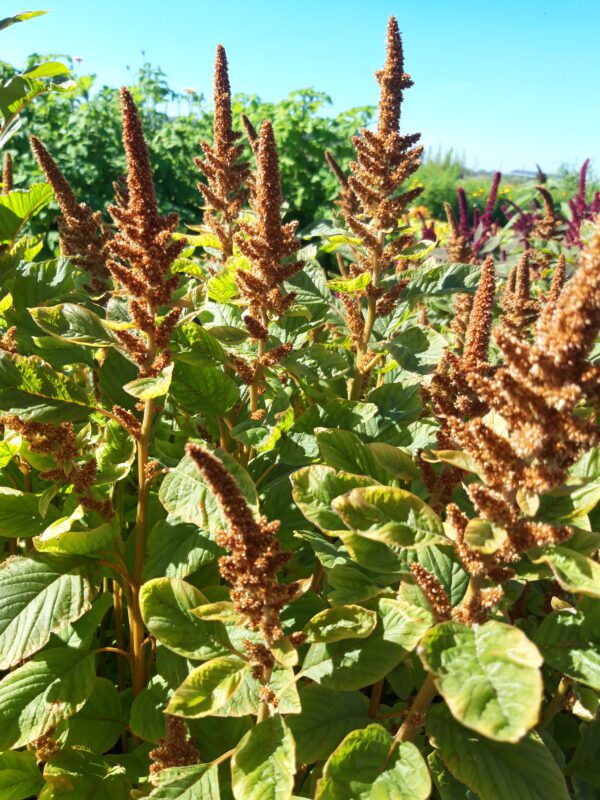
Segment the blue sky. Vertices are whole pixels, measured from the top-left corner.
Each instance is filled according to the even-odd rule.
[[[193,87],[210,95],[215,45],[222,41],[228,52],[233,91],[255,93],[267,100],[278,100],[294,89],[313,87],[327,92],[334,100],[333,111],[377,102],[377,87],[372,72],[382,64],[386,21],[390,14],[397,15],[404,40],[407,69],[416,84],[405,96],[403,123],[405,132],[421,131],[426,148],[455,149],[471,166],[489,169],[534,168],[536,161],[547,171],[591,157],[595,174],[600,174],[600,102],[598,56],[600,37],[600,0],[432,0],[425,2],[386,0],[103,0],[53,0],[49,15],[3,31],[1,58],[19,64],[31,51],[68,53],[83,58],[81,70],[97,73],[99,82],[117,85],[129,81],[128,66],[134,68],[147,59],[163,68],[173,88]],[[2,17],[41,4],[21,7],[3,0]]]

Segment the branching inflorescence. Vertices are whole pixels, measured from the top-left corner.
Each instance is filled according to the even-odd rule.
[[[148,150],[144,138],[140,119],[130,92],[124,88],[120,91],[123,122],[123,140],[127,158],[127,193],[120,195],[118,203],[108,208],[117,226],[117,232],[108,245],[110,257],[107,266],[115,281],[126,293],[130,313],[136,328],[136,333],[124,330],[116,333],[122,345],[139,368],[141,376],[158,374],[170,361],[169,345],[170,335],[181,313],[180,307],[173,307],[160,322],[156,319],[159,309],[171,305],[173,292],[178,282],[178,276],[170,274],[170,267],[186,245],[183,241],[173,241],[173,234],[178,224],[178,216],[174,214],[161,216],[158,210]]]
[[[111,238],[109,230],[103,223],[101,212],[94,212],[84,203],[78,203],[73,190],[47,149],[37,137],[31,135],[30,140],[32,149],[39,164],[53,188],[61,213],[58,221],[61,254],[72,257],[73,263],[81,269],[86,270],[90,276],[90,289],[95,292],[106,292],[110,276],[107,268],[108,246]]]
[[[186,450],[204,477],[217,500],[228,525],[227,529],[218,535],[217,542],[230,552],[219,560],[221,575],[232,587],[231,597],[236,608],[251,629],[260,631],[269,646],[283,636],[280,618],[280,610],[291,601],[298,589],[297,583],[281,584],[276,575],[289,560],[292,554],[281,550],[276,534],[279,529],[279,521],[269,522],[263,518],[256,520],[246,500],[230,474],[216,457],[199,445],[188,444]]]
[[[256,149],[256,171],[254,176],[251,203],[255,216],[254,221],[240,221],[240,231],[234,239],[242,254],[248,259],[249,269],[239,269],[236,278],[238,288],[245,304],[243,320],[252,339],[258,342],[258,354],[252,365],[240,361],[236,366],[241,376],[251,387],[251,412],[256,413],[258,405],[258,396],[263,388],[262,378],[264,369],[281,361],[289,353],[290,345],[282,344],[267,351],[267,342],[269,321],[284,314],[291,306],[296,296],[295,292],[286,293],[283,283],[303,267],[303,263],[294,257],[301,244],[295,235],[297,222],[282,223],[281,212],[282,203],[281,182],[278,153],[271,123],[267,120],[262,124]]]
[[[422,147],[414,147],[421,134],[400,135],[400,115],[404,90],[412,86],[412,79],[404,71],[404,58],[397,20],[391,17],[388,26],[386,63],[375,75],[380,87],[379,117],[377,131],[363,130],[353,140],[357,158],[350,165],[350,174],[346,181],[332,158],[327,160],[343,186],[338,200],[349,229],[360,241],[360,249],[354,247],[354,258],[348,269],[352,278],[367,273],[370,279],[364,290],[353,295],[341,294],[356,360],[356,374],[349,393],[356,399],[362,394],[364,377],[368,374],[369,344],[376,318],[389,315],[395,306],[405,285],[403,280],[382,281],[414,241],[412,233],[402,229],[402,219],[409,206],[422,191],[421,187],[402,190],[406,181],[419,167]]]
[[[233,130],[232,123],[231,94],[226,53],[221,44],[217,48],[214,78],[214,100],[213,145],[202,140],[201,145],[203,157],[195,159],[195,163],[206,179],[207,183],[198,182],[198,188],[205,200],[204,222],[219,240],[223,261],[234,254],[234,239],[237,228],[236,224],[240,211],[248,197],[247,181],[249,176],[249,165],[242,159],[243,145],[237,143],[241,134]]]

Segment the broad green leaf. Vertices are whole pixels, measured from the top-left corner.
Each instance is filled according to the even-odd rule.
[[[257,715],[261,704],[261,684],[253,675],[251,670],[247,670],[244,674],[243,681],[236,692],[221,708],[214,712],[214,716],[224,718],[244,717],[250,714]],[[298,714],[301,709],[297,686],[293,669],[275,662],[271,675],[270,685],[276,695],[278,712],[282,714]],[[242,629],[239,644],[240,650],[246,634]]]
[[[67,720],[59,723],[55,736],[63,746],[72,746],[83,747],[95,753],[103,753],[111,749],[119,738],[126,722],[119,694],[113,682],[104,677],[97,677],[91,694],[81,709]]]
[[[129,473],[135,457],[135,442],[123,427],[111,420],[102,428],[102,437],[95,451],[95,456],[97,467],[95,485],[114,483],[126,477]]]
[[[538,721],[543,694],[543,683],[540,669],[542,658],[536,646],[517,628],[495,621],[489,621],[481,625],[470,627],[454,622],[444,622],[431,629],[422,639],[419,654],[424,664],[436,677],[436,685],[454,717],[467,727],[497,741],[518,742]]]
[[[474,551],[487,555],[494,553],[502,547],[506,541],[508,536],[506,530],[491,523],[484,519],[478,518],[470,519],[463,534],[467,545]]]
[[[213,534],[227,527],[227,522],[223,517],[217,502],[191,458],[187,454],[173,470],[164,478],[159,491],[159,498],[167,511],[185,522],[192,522],[203,528],[207,528]],[[233,476],[242,493],[255,513],[258,513],[258,497],[254,483],[246,471],[238,461],[221,449],[217,449],[214,453]]]
[[[552,613],[545,617],[535,634],[534,639],[540,650],[546,664],[577,681],[600,691],[600,603],[584,598],[577,609],[566,609]]]
[[[326,760],[345,736],[353,730],[366,727],[371,721],[367,714],[368,702],[366,695],[360,692],[340,692],[315,684],[310,684],[300,689],[300,696],[302,707],[302,713],[288,716],[287,721],[296,743],[298,763],[305,763]]]
[[[45,518],[40,513],[40,496],[30,493],[22,492],[14,488],[0,486],[0,537],[11,537],[30,538],[39,534],[46,528],[49,523],[59,518],[60,512],[53,506],[48,506]]]
[[[82,707],[92,692],[95,678],[95,654],[64,647],[42,651],[22,666],[7,674],[0,682],[0,749],[18,748],[35,740],[57,725],[60,721],[73,715]]]
[[[281,715],[277,714],[264,720],[252,728],[243,738],[236,749],[231,761],[232,789],[235,800],[291,800],[293,792],[295,768],[295,744],[291,731]]]
[[[298,470],[291,475],[294,500],[305,517],[312,523],[323,530],[329,530],[334,531],[343,526],[339,516],[331,507],[332,501],[337,497],[344,494],[354,488],[368,486],[373,484],[373,479],[352,474],[322,465],[312,465]]]
[[[110,554],[113,550],[118,549],[118,530],[113,522],[106,522],[92,528],[83,506],[77,506],[70,516],[60,518],[47,526],[43,533],[36,537],[34,541],[37,551],[68,556],[75,555],[93,557],[98,557]]]
[[[213,562],[224,552],[206,532],[201,530],[196,525],[180,522],[174,519],[168,519],[157,522],[149,533],[144,568],[144,580],[159,577],[185,578],[203,566]]]
[[[7,466],[14,457],[18,454],[22,444],[22,438],[16,433],[7,428],[5,430],[4,439],[0,443],[0,470]]]
[[[550,800],[569,800],[570,796],[563,775],[550,752],[536,733],[530,733],[518,743],[499,742],[478,735],[458,724],[443,706],[438,705],[430,710],[426,719],[426,729],[431,741],[454,777],[474,792],[480,800]]]
[[[541,548],[535,548],[527,553],[534,564],[544,563],[548,564],[560,586],[567,591],[592,597],[600,598],[600,564],[582,554],[559,545],[551,545]]]
[[[171,391],[173,396],[182,407],[193,413],[200,413],[220,417],[232,408],[239,399],[239,390],[235,382],[219,368],[211,367],[199,367],[179,362],[175,365],[171,386]]]
[[[443,526],[439,517],[423,500],[407,491],[394,487],[373,486],[362,488],[357,488],[333,501],[332,506],[346,524],[353,530],[362,536],[392,546],[407,548],[417,548],[445,540]]]
[[[124,385],[123,388],[127,393],[143,401],[163,396],[167,394],[171,383],[173,370],[173,365],[166,366],[157,376],[139,378]]]
[[[395,447],[384,442],[375,442],[365,445],[374,457],[377,462],[395,478],[406,481],[419,478],[421,473],[410,455],[399,447]]]
[[[207,602],[203,594],[193,586],[180,579],[164,577],[153,579],[143,584],[140,591],[140,608],[145,625],[158,641],[181,656],[196,660],[205,660],[224,653],[228,650],[229,641],[225,627],[219,622],[206,622],[191,613],[193,609]]]
[[[100,625],[108,610],[113,608],[113,595],[107,592],[97,595],[93,602],[92,607],[81,616],[54,634],[62,642],[69,647],[81,649],[90,649],[100,630]]]
[[[316,800],[427,800],[431,791],[431,781],[426,763],[415,745],[409,742],[400,743],[391,753],[394,738],[381,724],[372,724],[361,730],[356,730],[347,735],[325,764],[323,775],[317,786]]]
[[[433,373],[447,346],[446,340],[438,333],[431,328],[420,325],[414,325],[400,332],[392,341],[387,344],[387,348],[395,361],[406,371],[422,375]]]
[[[361,440],[355,433],[346,430],[317,428],[316,437],[321,456],[328,466],[334,469],[372,478],[375,482],[386,483],[392,476],[387,470],[382,467],[372,451]]]
[[[197,718],[212,715],[226,704],[241,686],[246,674],[251,668],[250,664],[237,656],[222,656],[206,662],[194,670],[176,690],[172,696],[166,709],[166,713],[191,718]]]
[[[53,197],[53,189],[47,182],[32,185],[29,190],[13,190],[6,194],[0,195],[0,242],[10,242],[14,241],[27,221],[49,203]],[[16,76],[15,85],[21,77]],[[0,98],[0,107],[5,98]],[[7,88],[6,85],[1,89],[5,92]]]
[[[83,561],[29,553],[31,554],[13,557],[0,564],[0,669],[7,670],[42,648],[48,641],[51,634],[59,632],[71,622],[82,616],[91,606],[93,591],[88,566]]]
[[[35,753],[31,751],[17,752],[8,751],[0,754],[0,800],[26,800],[32,796],[37,796],[43,785],[43,779],[37,766]]]
[[[377,625],[377,615],[375,611],[369,610],[357,605],[342,605],[334,608],[323,610],[313,617],[309,621],[304,627],[304,631],[310,642],[323,642],[328,643],[347,639],[364,638],[370,635]]]
[[[67,748],[51,757],[44,768],[44,779],[46,783],[39,796],[39,800],[58,800],[58,798],[68,798],[72,800],[120,800],[130,800],[132,787],[125,768],[121,765],[112,763],[105,758],[82,749]]]
[[[450,598],[453,607],[459,604],[468,588],[469,576],[463,568],[456,556],[453,549],[449,547],[440,547],[432,545],[415,551],[415,560],[438,578]]]
[[[383,598],[365,604],[378,612],[379,621],[373,633],[365,639],[352,639],[325,644],[321,643],[311,645],[302,666],[302,675],[326,687],[342,691],[352,691],[373,684],[385,676],[416,648],[422,636],[432,624],[431,615],[425,610],[402,600]]]
[[[478,284],[480,271],[480,267],[471,264],[455,263],[448,263],[430,267],[420,268],[409,271],[404,277],[408,277],[409,281],[402,294],[403,299],[415,300],[425,297],[438,297],[458,292],[463,293],[474,292]]]
[[[432,781],[439,794],[441,800],[477,800],[477,796],[456,779],[449,771],[442,760],[438,750],[434,750],[427,758]]]
[[[331,291],[346,294],[356,294],[364,291],[369,284],[371,279],[371,274],[367,271],[353,278],[343,279],[345,278],[334,279],[327,281],[327,286]]]
[[[94,410],[86,390],[74,382],[71,378],[56,371],[48,364],[36,356],[26,357],[0,350],[0,411],[6,411],[19,416],[26,421],[48,422],[57,423],[67,420],[79,420],[85,418]]]
[[[148,797],[158,800],[220,800],[218,766],[209,764],[198,764],[190,766],[165,768],[152,777],[155,787]]]
[[[137,695],[133,701],[130,712],[129,726],[132,732],[142,740],[156,743],[166,735],[165,717],[164,713],[168,702],[169,692],[167,683],[161,676],[155,675],[144,689]]]
[[[194,323],[187,323],[176,328],[173,346],[175,359],[196,366],[211,366],[224,363],[227,359],[227,354],[215,335],[211,335],[204,327]]]
[[[109,347],[119,342],[111,330],[105,326],[99,316],[85,307],[70,303],[58,304],[60,305],[30,308],[29,312],[37,325],[49,335],[65,342],[97,348],[102,347]]]

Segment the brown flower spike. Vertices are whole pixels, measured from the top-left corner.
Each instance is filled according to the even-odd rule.
[[[253,190],[250,203],[255,215],[255,220],[239,222],[240,231],[234,239],[241,252],[248,259],[250,270],[238,269],[236,280],[240,293],[246,304],[243,320],[250,335],[258,344],[258,356],[250,368],[254,376],[251,394],[251,412],[257,411],[257,394],[262,390],[262,376],[264,369],[282,360],[289,351],[289,344],[279,345],[268,352],[266,348],[269,321],[284,314],[291,306],[296,296],[294,292],[286,294],[283,283],[303,267],[303,262],[295,259],[294,255],[301,245],[295,234],[297,222],[283,223],[281,217],[282,198],[279,159],[272,126],[267,119],[261,126],[256,153],[256,170],[253,180]]]
[[[269,646],[283,636],[279,614],[281,610],[293,597],[297,589],[297,583],[284,585],[278,582],[277,573],[291,559],[291,553],[282,551],[276,535],[280,525],[279,521],[269,522],[263,518],[256,520],[247,502],[233,478],[218,458],[197,444],[188,444],[186,450],[207,482],[221,509],[223,515],[228,523],[228,528],[217,536],[217,543],[229,551],[229,555],[222,557],[219,562],[221,575],[232,587],[231,599],[239,613],[244,616],[250,629],[260,631]]]
[[[58,166],[46,148],[36,136],[30,136],[30,143],[38,164],[45,174],[54,191],[56,199],[61,211],[58,221],[61,254],[72,257],[74,264],[90,274],[90,289],[95,292],[105,292],[108,288],[109,273],[106,264],[108,255],[107,248],[110,238],[110,233],[102,221],[101,212],[94,212],[84,203],[78,203],[71,187]]]
[[[108,248],[111,257],[107,265],[115,281],[123,287],[129,298],[129,311],[136,328],[135,332],[117,331],[117,335],[123,347],[140,369],[140,375],[155,375],[170,362],[168,346],[171,333],[180,315],[179,307],[172,308],[161,321],[156,321],[159,308],[171,305],[173,292],[178,282],[178,275],[170,275],[171,266],[186,244],[172,238],[178,224],[178,214],[159,215],[148,149],[143,134],[141,122],[131,94],[125,87],[121,89],[121,105],[123,121],[123,141],[127,159],[127,192],[121,192],[118,203],[108,209],[116,224],[117,231]]]
[[[231,94],[226,53],[222,45],[218,45],[216,57],[214,79],[214,105],[213,144],[202,141],[203,158],[196,158],[195,163],[206,179],[207,183],[198,183],[198,188],[206,202],[204,220],[207,226],[217,237],[220,243],[224,261],[232,255],[236,222],[241,208],[247,200],[248,192],[246,185],[249,174],[249,166],[241,160],[244,145],[236,144],[241,134],[233,130],[232,125]]]
[[[404,72],[402,44],[396,18],[390,17],[387,33],[387,56],[383,69],[376,72],[380,93],[378,128],[375,132],[364,128],[353,140],[357,159],[350,163],[350,174],[341,192],[347,199],[341,203],[346,223],[353,235],[361,240],[360,248],[354,247],[353,258],[348,270],[352,278],[368,272],[371,280],[364,290],[344,299],[345,314],[356,356],[356,374],[349,391],[351,398],[358,399],[363,391],[368,370],[366,357],[373,327],[377,318],[388,315],[395,307],[404,285],[402,280],[388,280],[385,284],[381,283],[387,273],[391,272],[407,247],[415,243],[411,233],[399,232],[403,217],[412,202],[422,192],[421,187],[402,191],[402,187],[419,166],[422,147],[413,147],[420,135],[400,135],[400,113],[404,90],[413,85],[410,76]]]

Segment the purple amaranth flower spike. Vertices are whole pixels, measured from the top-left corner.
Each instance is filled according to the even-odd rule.
[[[417,215],[421,224],[421,239],[428,241],[437,241],[437,236],[435,230],[435,221],[431,220],[429,224],[421,212],[420,211]]]
[[[580,235],[581,224],[586,220],[592,220],[600,210],[600,192],[595,192],[594,196],[589,203],[586,198],[586,191],[587,175],[590,159],[586,159],[583,164],[580,171],[578,191],[568,202],[571,213],[571,219],[567,221],[567,228],[565,236],[566,241],[569,246],[583,247],[583,243]]]

